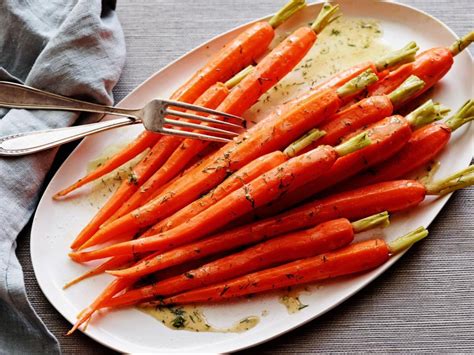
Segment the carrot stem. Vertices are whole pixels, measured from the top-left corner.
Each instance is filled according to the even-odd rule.
[[[414,75],[412,75],[404,81],[398,88],[393,91],[388,95],[391,101],[394,105],[398,105],[400,103],[405,101],[425,86],[425,82]]]
[[[438,120],[443,118],[450,110],[446,107],[438,103],[434,103],[431,99],[426,102],[410,113],[406,117],[407,121],[410,123],[411,127],[415,130],[421,127]]]
[[[471,31],[471,32],[461,38],[453,43],[449,48],[449,49],[453,56],[455,56],[461,52],[473,42],[474,42],[474,31]]]
[[[311,26],[311,29],[317,34],[322,33],[320,32],[331,23],[336,20],[340,16],[335,16],[339,10],[339,5],[332,5],[329,3],[324,3],[324,4],[318,16]]]
[[[408,248],[415,243],[423,239],[428,236],[428,231],[424,227],[420,227],[415,230],[389,243],[388,242],[388,247],[392,255],[396,254]]]
[[[305,0],[291,0],[281,8],[268,22],[274,29],[279,26],[297,12],[302,9],[306,6]]]
[[[386,228],[390,224],[389,213],[386,211],[380,213],[361,219],[351,223],[355,233],[359,233],[364,231],[378,227]]]
[[[368,133],[365,131],[355,136],[343,143],[339,145],[334,148],[337,153],[341,157],[354,152],[367,146],[371,144],[371,140],[369,138]]]
[[[454,131],[466,123],[474,119],[474,100],[470,99],[451,117],[444,123],[453,131]]]
[[[241,82],[245,77],[253,71],[255,67],[253,65],[249,65],[238,73],[233,77],[224,83],[225,86],[229,89],[231,89]]]
[[[337,90],[336,92],[340,98],[342,98],[353,95],[364,89],[368,86],[376,82],[378,79],[377,75],[371,70],[373,69],[369,69],[364,72],[360,74],[360,75],[349,81]]]
[[[290,157],[290,158],[295,156],[309,145],[315,142],[320,138],[327,134],[326,132],[321,130],[316,129],[312,129],[307,133],[297,140],[295,141],[286,148],[283,153]]]
[[[402,64],[415,61],[415,56],[419,48],[415,41],[410,42],[404,47],[398,50],[393,51],[383,56],[378,60],[374,63],[378,71],[380,72],[386,69]]]
[[[441,196],[466,187],[470,186],[474,184],[474,165],[470,165],[470,166],[446,178],[436,182],[426,185],[426,191],[428,195],[437,195]]]

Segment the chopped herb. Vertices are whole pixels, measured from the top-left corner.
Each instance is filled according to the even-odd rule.
[[[340,35],[341,32],[340,31],[336,29],[332,29],[331,34],[332,36],[336,36]]]

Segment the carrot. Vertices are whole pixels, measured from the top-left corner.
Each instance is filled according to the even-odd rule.
[[[123,277],[137,277],[161,270],[175,264],[173,262],[184,263],[189,260],[233,249],[297,230],[316,226],[320,223],[339,218],[346,218],[350,220],[360,219],[367,215],[380,213],[385,210],[394,213],[407,210],[416,207],[424,200],[426,195],[439,195],[474,184],[473,168],[469,167],[445,179],[426,186],[415,180],[402,180],[385,182],[343,192],[310,202],[297,208],[279,215],[219,233],[204,240],[189,244],[162,254],[156,253],[148,257],[131,268],[109,272],[116,276]]]
[[[236,277],[291,261],[309,257],[341,248],[353,242],[355,232],[361,232],[379,226],[387,225],[389,221],[387,211],[351,224],[349,220],[342,218],[323,223],[311,229],[295,232],[266,241],[244,250],[203,265],[196,269],[188,271],[183,274],[159,281],[150,285],[127,291],[123,294],[112,299],[107,307],[125,306],[145,301],[151,298],[167,296],[228,280]]]
[[[266,216],[274,214],[283,209],[287,208],[347,179],[366,169],[379,163],[389,158],[403,148],[410,138],[412,134],[412,128],[429,122],[440,117],[440,111],[444,112],[444,108],[429,101],[412,112],[405,118],[398,115],[388,117],[370,126],[367,130],[371,139],[373,144],[355,152],[339,158],[329,171],[319,178],[295,190],[291,190],[274,204],[261,209],[255,213],[260,216]]]
[[[71,249],[76,249],[83,245],[116,210],[125,203],[152,174],[157,169],[162,165],[178,145],[181,139],[174,136],[167,136],[160,139],[139,163],[133,169],[128,179],[123,181],[119,187],[89,223],[82,230],[75,239],[71,245]],[[225,85],[218,83],[206,91],[196,102],[198,105],[215,109],[228,93],[228,89]]]
[[[220,50],[184,84],[173,93],[170,99],[192,103],[210,87],[218,82],[225,82],[248,65],[255,63],[258,58],[264,54],[274,37],[274,29],[298,11],[305,7],[305,0],[291,0],[268,22],[258,22],[250,26]],[[56,194],[56,197],[63,196],[82,186],[103,176],[133,158],[147,148],[157,143],[161,136],[152,132],[144,131],[137,138],[114,157],[97,170],[92,172],[69,187]]]
[[[423,201],[426,195],[442,195],[474,184],[474,166],[471,166],[447,178],[426,186],[417,181],[411,180],[404,180],[385,182],[330,196],[323,199],[314,201],[275,217],[260,221],[218,234],[210,238],[172,250],[161,255],[155,253],[147,257],[128,273],[113,281],[90,307],[83,311],[74,329],[87,320],[95,311],[112,298],[113,295],[130,286],[138,280],[141,275],[160,270],[221,252],[261,241],[271,237],[304,228],[308,228],[329,220],[339,218],[357,219],[369,214],[374,214],[386,210],[393,213],[415,207]]]
[[[257,102],[261,95],[277,83],[301,61],[316,40],[317,34],[325,27],[321,25],[321,29],[316,30],[310,27],[303,27],[297,30],[262,60],[249,75],[242,80],[219,106],[217,110],[240,116],[255,103]],[[120,217],[139,207],[144,203],[148,201],[156,188],[177,174],[188,161],[197,153],[205,148],[210,143],[194,139],[185,139],[175,152],[161,169],[157,171],[149,181],[142,188],[138,190],[128,203],[124,205],[116,215]],[[328,10],[323,6],[322,14],[326,11],[330,14],[338,8],[327,5]],[[324,15],[321,21],[328,21]]]
[[[387,117],[393,113],[393,108],[397,101],[404,100],[418,91],[424,86],[423,81],[410,77],[396,89],[388,95],[373,96],[365,98],[334,115],[327,123],[320,126],[319,129],[327,134],[322,137],[314,141],[301,151],[304,153],[320,145],[335,145],[339,143],[343,137],[359,129],[362,129],[368,125]]]
[[[406,145],[396,154],[388,160],[370,168],[370,169],[352,178],[350,182],[346,184],[341,188],[348,187],[353,188],[372,184],[383,181],[393,180],[405,176],[416,169],[429,163],[447,144],[451,136],[451,133],[464,124],[474,119],[474,100],[469,100],[460,108],[456,114],[444,123],[440,122],[432,123],[415,131]]]
[[[100,229],[88,242],[87,246],[101,243],[123,233],[134,232],[151,225],[172,214],[219,184],[228,174],[233,172],[260,156],[279,149],[283,146],[288,144],[298,136],[337,111],[341,103],[341,97],[363,89],[364,85],[377,79],[375,75],[368,73],[364,73],[337,90],[328,90],[310,97],[297,105],[289,112],[270,124],[261,123],[260,128],[254,130],[250,133],[244,133],[223,147],[209,160],[213,163],[189,172],[166,189],[157,197],[145,205],[114,221]]]
[[[290,110],[293,106],[318,92],[321,92],[328,89],[336,90],[369,69],[380,78],[383,78],[387,73],[387,69],[390,69],[402,63],[413,61],[415,59],[415,55],[419,48],[415,42],[409,42],[405,47],[391,52],[375,61],[370,61],[358,64],[340,72],[311,88],[308,92],[281,105],[275,108],[271,114],[264,119],[264,121],[269,122],[276,119],[281,115]],[[352,99],[355,95],[349,95],[342,100],[346,103]]]
[[[371,270],[383,264],[393,255],[408,248],[415,243],[428,235],[426,228],[420,227],[414,231],[390,243],[386,243],[383,239],[374,239],[352,244],[341,249],[316,256],[291,262],[283,265],[257,272],[222,283],[187,292],[167,298],[156,304],[177,304],[211,302],[216,302],[241,296],[308,283]]]
[[[338,156],[343,156],[370,144],[365,132],[334,148],[329,146],[320,146],[314,150],[289,160],[253,180],[249,183],[236,190],[188,221],[167,232],[133,241],[120,243],[101,249],[89,252],[78,252],[69,254],[74,261],[86,261],[110,256],[127,254],[131,255],[142,252],[162,250],[167,250],[179,245],[198,239],[210,233],[254,209],[278,198],[292,187],[301,186],[309,180],[315,179],[332,166]]]
[[[404,65],[392,72],[375,84],[369,88],[369,96],[385,94],[392,91],[411,75],[415,75],[426,83],[425,87],[409,99],[411,100],[424,93],[438,82],[450,69],[453,63],[453,57],[457,55],[474,41],[474,31],[452,44],[449,48],[439,47],[430,49],[416,56],[415,61]],[[401,107],[406,101],[397,102],[396,108]]]
[[[275,151],[259,158],[251,162],[225,180],[218,186],[207,194],[180,210],[170,217],[160,222],[148,230],[146,234],[151,235],[163,232],[183,223],[195,216],[245,184],[250,182],[259,176],[281,164],[287,159],[283,153],[279,151]]]

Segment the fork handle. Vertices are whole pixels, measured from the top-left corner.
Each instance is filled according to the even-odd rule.
[[[10,82],[0,81],[0,107],[24,109],[44,109],[51,110],[74,111],[108,114],[131,117],[136,118],[136,112],[139,110],[125,109],[102,105],[87,102],[51,93],[28,86]]]
[[[92,134],[115,128],[132,124],[139,123],[139,121],[129,118],[122,117],[122,118],[113,119],[96,123],[70,127],[14,134],[8,136],[0,137],[0,156],[21,156],[49,149],[74,140],[79,139]]]

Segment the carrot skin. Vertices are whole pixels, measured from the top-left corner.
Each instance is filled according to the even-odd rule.
[[[252,72],[243,79],[229,94],[226,98],[219,106],[217,110],[240,116],[255,103],[257,102],[261,95],[277,83],[297,65],[302,59],[316,40],[316,35],[312,29],[308,27],[302,27],[297,30],[278,46],[259,63]],[[153,192],[155,188],[166,182],[178,173],[193,156],[204,149],[210,142],[188,139],[183,141],[182,145],[169,160],[172,164],[166,164],[163,170],[160,169],[150,181],[141,189],[134,196],[128,207],[126,204],[119,214],[119,217],[139,207]]]
[[[114,221],[100,229],[94,236],[96,242],[102,242],[112,238],[117,235],[129,232],[133,233],[142,228],[147,227],[172,214],[193,201],[199,196],[207,192],[224,180],[228,173],[236,171],[249,162],[261,156],[286,146],[328,116],[333,115],[340,105],[341,101],[335,91],[328,90],[317,94],[298,104],[288,113],[272,124],[262,124],[258,130],[254,130],[251,134],[245,133],[224,146],[209,159],[212,163],[204,167],[200,166],[191,171],[173,184],[159,196],[145,205]]]
[[[218,186],[209,193],[180,210],[173,215],[159,222],[148,230],[142,237],[144,237],[163,232],[173,228],[185,222],[195,216],[245,184],[250,182],[256,178],[286,161],[287,157],[281,151],[275,151],[259,158],[251,162],[225,180]]]
[[[210,87],[218,82],[225,82],[245,67],[255,62],[257,58],[264,54],[274,37],[274,29],[266,22],[258,22],[248,28],[219,51],[197,72],[171,96],[171,99],[189,103],[193,103],[200,96]],[[133,158],[147,148],[152,146],[157,143],[161,135],[148,131],[143,131],[136,139],[98,170],[91,173],[85,177],[79,180],[68,188],[58,193],[57,196],[63,196],[80,187],[108,173]]]
[[[411,75],[415,75],[425,82],[425,86],[415,94],[408,99],[412,100],[428,90],[438,82],[450,69],[454,61],[453,56],[448,48],[438,47],[427,50],[417,55],[414,62],[403,65],[395,71],[389,73],[386,77],[372,85],[369,89],[369,96],[387,94],[391,92],[396,88]],[[399,102],[396,108],[398,108],[405,102]]]
[[[394,180],[405,176],[411,172],[429,163],[432,159],[436,157],[447,144],[451,135],[451,129],[443,123],[439,122],[435,122],[419,129],[414,132],[405,146],[397,153],[388,160],[372,167],[366,171],[352,178],[350,182],[341,186],[341,189],[355,188],[372,184],[384,181]]]
[[[393,106],[389,97],[385,95],[380,96],[373,96],[362,100],[337,113],[326,123],[317,128],[327,133],[324,136],[303,150],[302,153],[309,151],[320,145],[328,145],[335,146],[341,143],[343,137],[357,130],[381,120],[386,117],[390,116],[393,112]]]
[[[321,224],[314,228],[289,234],[264,242],[240,252],[222,258],[204,265],[198,268],[170,278],[136,289],[128,291],[124,294],[114,298],[105,306],[112,307],[130,305],[158,296],[167,296],[217,283],[294,260],[305,258],[338,249],[351,243],[354,237],[353,227],[347,219],[338,219]]]
[[[329,170],[318,179],[314,179],[300,188],[292,189],[284,196],[272,205],[260,209],[256,214],[263,216],[273,215],[282,210],[307,199],[312,196],[353,176],[369,167],[387,159],[392,156],[401,149],[409,141],[412,131],[409,122],[402,116],[395,115],[386,118],[370,126],[367,130],[369,134],[372,144],[364,148],[347,155],[339,158]]]
[[[133,168],[131,178],[123,182],[119,188],[109,199],[106,203],[88,224],[79,234],[71,245],[71,249],[76,249],[87,245],[89,240],[104,222],[110,219],[115,212],[130,198],[138,191],[139,187],[145,183],[155,171],[165,163],[176,148],[180,145],[181,138],[173,136],[165,136],[160,139],[137,165]],[[222,84],[216,84],[204,93],[201,97],[196,100],[196,104],[213,109],[217,107],[222,100],[228,95],[228,89]]]
[[[71,253],[70,256],[76,261],[84,261],[111,256],[138,253],[150,251],[165,251],[182,244],[201,238],[254,209],[278,198],[293,186],[300,186],[310,179],[315,178],[331,167],[337,159],[337,152],[331,146],[321,146],[316,149],[298,157],[293,158],[259,177],[248,184],[237,190],[185,223],[167,232],[150,237],[117,244],[98,250],[82,253]]]
[[[311,202],[282,214],[216,234],[210,237],[169,251],[164,253],[158,252],[147,258],[146,262],[140,262],[130,268],[116,271],[111,274],[121,277],[140,277],[169,267],[169,260],[180,263],[184,263],[190,260],[230,250],[250,244],[254,244],[273,237],[297,230],[316,226],[321,223],[340,218],[346,218],[350,220],[354,220],[385,211],[394,213],[416,207],[425,197],[426,190],[424,186],[416,181],[408,180],[401,180],[377,184],[350,191],[344,192]]]
[[[162,304],[179,304],[223,301],[232,298],[277,289],[353,274],[373,269],[385,263],[389,259],[390,253],[387,245],[383,239],[375,239],[353,244],[336,251],[323,254],[318,256],[300,260],[237,278],[227,282],[187,292],[165,299]]]

